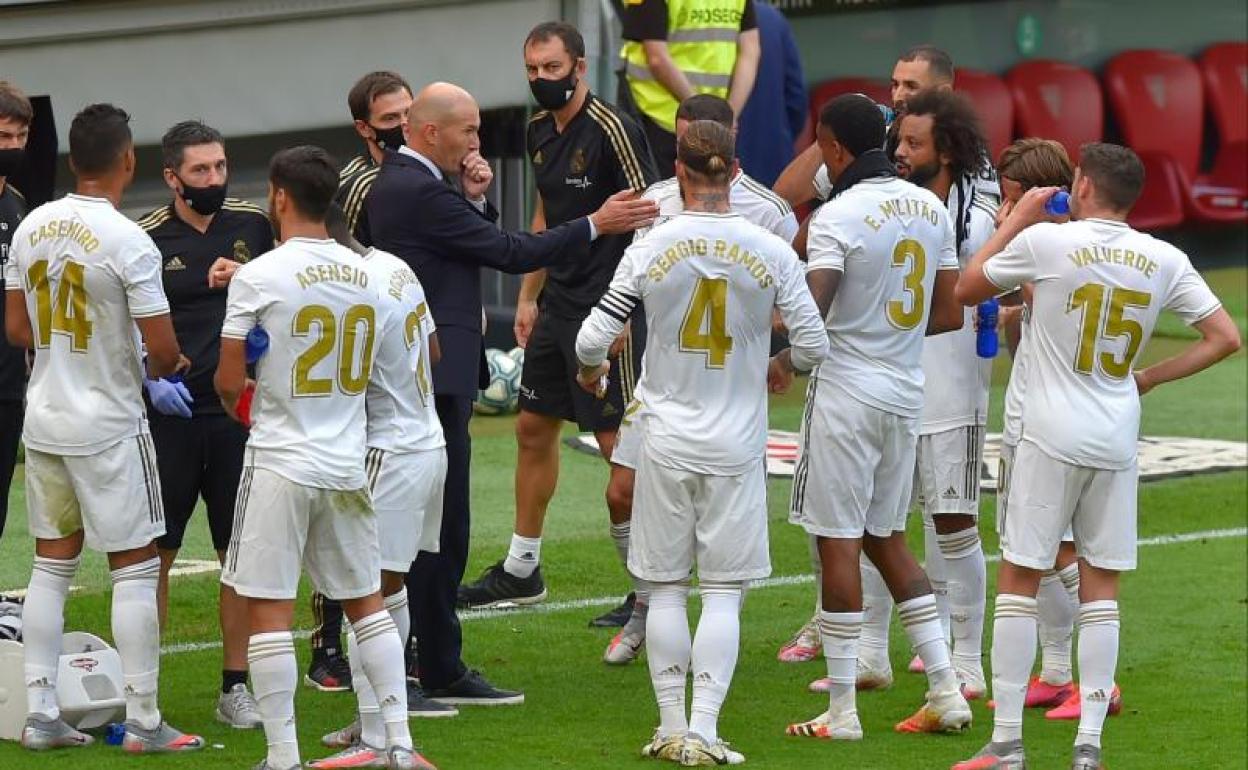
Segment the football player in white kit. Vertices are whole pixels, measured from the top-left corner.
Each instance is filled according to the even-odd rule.
[[[957,286],[957,298],[967,306],[1030,282],[1033,286],[1021,439],[1015,453],[1001,535],[1002,554],[994,621],[992,694],[996,702],[992,739],[974,758],[954,766],[960,770],[1023,767],[1022,713],[1036,646],[1036,596],[1042,572],[1052,569],[1064,531],[1071,525],[1079,557],[1080,596],[1078,649],[1082,711],[1073,751],[1072,770],[1101,768],[1101,734],[1113,685],[1119,641],[1118,580],[1121,572],[1136,567],[1137,442],[1141,395],[1160,384],[1197,373],[1236,351],[1241,343],[1237,327],[1181,250],[1129,227],[1125,221],[1144,184],[1144,168],[1133,151],[1113,144],[1084,144],[1071,188],[1071,223],[1045,222],[1044,204],[1057,188],[1034,188],[1025,194],[996,233],[968,265]],[[1134,369],[1135,357],[1149,339],[1162,308],[1175,312],[1201,334],[1201,339],[1176,356],[1139,371]]]
[[[979,482],[988,406],[992,360],[977,356],[974,310],[966,310],[962,329],[928,339],[923,345],[924,403],[919,429],[914,496],[922,505],[926,569],[946,633],[952,637],[952,661],[965,698],[982,698],[985,686],[981,657],[986,583],[985,559],[978,532]],[[996,205],[967,181],[985,155],[985,143],[972,105],[952,91],[935,89],[915,95],[898,121],[898,143],[894,156],[899,177],[933,191],[942,201],[956,203],[949,211],[954,223],[959,262],[965,264],[987,240],[995,228]],[[883,578],[867,559],[863,559],[864,620],[859,651],[858,688],[870,689],[890,686],[893,678],[888,655],[889,628],[893,603]]]
[[[91,739],[61,720],[55,691],[66,600],[84,544],[107,554],[112,582],[112,631],[124,673],[126,714],[123,748],[133,753],[195,750],[203,746],[203,738],[181,733],[163,722],[158,706],[159,636],[156,599],[159,565],[154,540],[166,531],[154,454],[141,397],[146,344],[146,376],[168,376],[190,367],[178,348],[161,279],[161,256],[149,236],[115,209],[134,176],[135,158],[127,113],[109,104],[95,104],[76,114],[69,131],[70,163],[77,179],[75,192],[32,211],[13,234],[11,260],[6,264],[6,335],[11,345],[37,350],[28,393],[24,431],[29,528],[36,539],[35,558],[24,611],[25,675],[28,715],[21,737],[22,746],[35,750],[91,744]]]
[[[611,457],[611,474],[607,492],[607,501],[615,522],[612,526],[613,541],[623,545],[621,556],[627,564],[627,547],[636,465],[640,439],[635,427],[640,419],[632,405],[621,425]],[[798,229],[797,220],[788,204],[738,168],[731,179],[729,188],[730,208],[746,220],[775,234],[790,243]],[[604,654],[604,662],[616,665],[626,664],[635,659],[644,645],[647,602],[644,585],[635,585],[637,601],[627,623],[612,639]],[[675,129],[677,140],[694,120],[711,120],[735,132],[735,115],[726,99],[710,94],[697,94],[683,101],[677,111]],[[650,186],[642,196],[659,204],[659,216],[655,221],[655,227],[685,211],[678,177],[673,177]],[[639,240],[652,230],[653,226],[638,229],[634,237]],[[634,402],[640,402],[640,380],[634,387]]]
[[[396,625],[400,639],[407,639],[411,625],[404,577],[420,550],[438,552],[446,462],[445,442],[432,397],[430,372],[440,356],[435,326],[422,285],[408,265],[390,253],[360,245],[352,236],[342,211],[334,205],[327,218],[327,230],[336,242],[360,254],[378,296],[376,307],[386,329],[377,342],[377,354],[366,395],[367,433],[366,473],[377,519],[383,603]],[[348,632],[347,645],[358,704],[358,719],[347,727],[323,736],[322,744],[344,750],[332,757],[308,763],[308,767],[322,769],[386,766],[386,735],[376,695],[360,665],[354,633]],[[436,716],[454,717],[459,712],[451,706]]]
[[[638,411],[641,441],[637,461],[636,494],[629,553],[629,572],[648,583],[650,604],[647,620],[648,660],[661,723],[642,754],[688,765],[740,764],[745,759],[718,738],[718,717],[735,669],[739,643],[739,614],[744,582],[769,575],[765,461],[769,352],[773,310],[778,309],[792,335],[792,365],[806,371],[825,357],[829,345],[795,253],[787,243],[731,212],[729,187],[736,168],[732,130],[710,120],[692,122],[678,142],[677,174],[684,197],[684,212],[661,225],[626,251],[609,290],[582,326],[576,346],[585,388],[603,388],[608,348],[638,303],[644,304],[647,323],[644,403]],[[696,562],[703,609],[692,641],[686,611],[689,577]],[[685,707],[688,675],[693,674],[693,699],[689,713]]]
[[[365,394],[371,379],[375,356],[390,332],[385,311],[379,313],[377,280],[355,253],[329,239],[324,221],[337,185],[337,167],[322,149],[303,145],[277,153],[270,164],[270,208],[281,246],[240,268],[230,283],[216,386],[227,412],[245,420],[238,403],[247,388],[245,338],[258,325],[270,335],[268,351],[257,363],[245,467],[236,506],[236,521],[221,579],[250,601],[249,665],[268,744],[264,769],[283,770],[300,766],[293,698],[299,676],[290,629],[302,565],[318,591],[341,602],[352,627],[360,666],[379,703],[389,768],[432,768],[414,749],[408,725],[402,643],[380,592],[381,561],[376,518],[367,487]]]
[[[858,741],[862,736],[855,700],[856,664],[863,611],[858,557],[864,551],[882,574],[894,596],[906,633],[924,662],[930,685],[926,705],[896,728],[903,732],[955,731],[970,724],[971,711],[959,690],[929,582],[905,544],[904,531],[913,478],[924,382],[921,359],[925,336],[961,328],[964,313],[951,296],[958,269],[954,230],[943,201],[930,192],[899,179],[881,148],[885,121],[873,102],[860,94],[839,96],[822,110],[816,137],[835,180],[832,199],[817,211],[810,227],[808,281],[825,319],[832,351],[827,361],[815,370],[808,389],[791,504],[791,519],[816,540],[822,568],[821,610],[818,621],[830,681],[828,710],[809,721],[789,726],[790,735]]]

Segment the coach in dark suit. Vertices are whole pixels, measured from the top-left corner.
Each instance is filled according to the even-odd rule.
[[[483,196],[493,177],[489,165],[479,153],[479,109],[469,93],[451,84],[436,83],[425,88],[413,102],[404,131],[405,147],[387,154],[365,205],[375,245],[406,260],[422,281],[438,331],[442,358],[433,368],[436,409],[445,433],[448,463],[439,554],[421,552],[409,577],[409,599],[417,642],[419,673],[425,697],[456,705],[476,703],[506,704],[523,702],[523,694],[496,689],[461,661],[461,631],[455,612],[458,586],[465,571],[469,542],[469,487],[470,441],[468,425],[477,391],[483,385],[482,304],[479,267],[488,267],[511,273],[529,272],[560,261],[588,258],[590,242],[600,234],[628,232],[653,220],[658,209],[628,191],[612,197],[594,214],[536,234],[503,232],[496,224],[498,213]],[[448,177],[459,177],[462,194],[449,185]]]

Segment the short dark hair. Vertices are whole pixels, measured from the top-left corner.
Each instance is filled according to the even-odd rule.
[[[400,75],[392,71],[374,71],[366,74],[353,85],[348,94],[348,106],[353,119],[368,122],[373,101],[378,97],[406,89],[409,95],[413,93],[407,81]]]
[[[187,147],[216,143],[224,146],[224,139],[220,132],[198,120],[187,120],[175,124],[163,135],[161,143],[163,166],[175,171],[183,164],[184,152]]]
[[[677,151],[677,159],[688,169],[712,183],[726,183],[731,175],[735,157],[735,143],[731,129],[716,121],[708,120],[694,120],[678,142]]]
[[[102,103],[87,106],[74,117],[69,132],[70,158],[76,173],[90,175],[110,171],[133,142],[129,123],[130,117],[124,110],[111,104]]]
[[[269,180],[274,188],[284,190],[302,214],[315,221],[325,221],[338,184],[338,166],[332,157],[322,148],[309,145],[303,145],[283,150],[274,155],[270,163]]]
[[[885,138],[885,126],[883,114],[876,103],[862,94],[843,94],[834,98],[823,107],[820,114],[820,124],[829,130],[840,144],[856,157],[872,149],[882,149]]]
[[[8,81],[0,79],[0,119],[6,119],[15,121],[23,125],[29,125],[33,119],[34,112],[31,104],[25,93]]]
[[[1079,171],[1093,182],[1097,196],[1103,204],[1121,212],[1129,211],[1141,194],[1145,180],[1145,172],[1142,162],[1136,153],[1129,148],[1111,143],[1092,142],[1083,145],[1080,150]]]
[[[689,121],[708,120],[716,122],[731,130],[734,126],[735,116],[733,109],[727,100],[712,94],[696,94],[685,99],[679,104],[676,114],[676,120],[685,120]]]
[[[962,95],[942,89],[928,89],[915,95],[908,100],[906,112],[900,118],[928,115],[932,117],[932,133],[936,151],[949,156],[951,169],[955,176],[976,172],[985,164],[986,142],[978,116],[972,104]]]
[[[527,49],[530,44],[536,42],[544,42],[554,37],[558,37],[562,42],[565,48],[572,56],[574,60],[586,57],[586,50],[584,40],[582,35],[574,25],[561,21],[548,21],[537,24],[529,33],[524,41],[523,48]]]
[[[950,55],[944,50],[929,44],[923,44],[911,48],[902,53],[898,60],[906,62],[921,60],[927,63],[932,74],[937,78],[948,81],[952,81],[954,77],[954,66]]]

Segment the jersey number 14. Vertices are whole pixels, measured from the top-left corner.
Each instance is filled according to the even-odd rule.
[[[36,343],[39,348],[49,348],[53,332],[69,336],[73,352],[86,352],[94,326],[87,316],[88,297],[84,285],[84,266],[80,263],[69,260],[65,262],[60,280],[56,282],[55,295],[48,273],[48,261],[41,260],[32,264],[27,271],[27,281],[36,301]]]

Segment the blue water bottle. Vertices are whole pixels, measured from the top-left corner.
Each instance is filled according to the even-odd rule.
[[[998,318],[998,301],[995,297],[978,304],[977,310],[978,320],[976,346],[978,357],[989,359],[996,357],[998,351],[998,336],[997,332]]]
[[[105,733],[105,740],[106,744],[116,746],[122,745],[125,735],[125,728],[123,724],[119,723],[109,723],[106,728]]]
[[[262,327],[257,325],[250,330],[245,340],[245,355],[247,364],[254,364],[266,353],[269,346],[269,335]]]
[[[1051,216],[1061,216],[1068,215],[1070,211],[1069,201],[1070,197],[1069,193],[1064,190],[1058,190],[1045,202],[1045,212]]]

